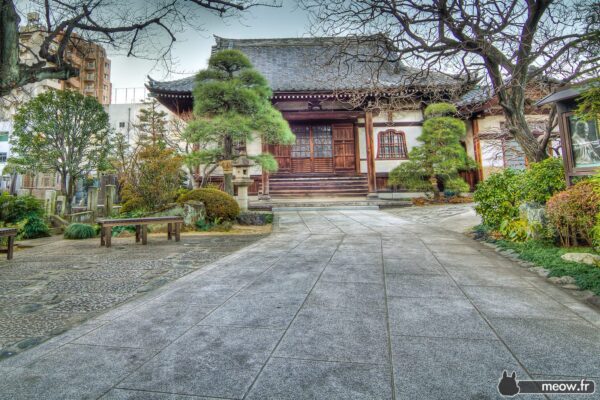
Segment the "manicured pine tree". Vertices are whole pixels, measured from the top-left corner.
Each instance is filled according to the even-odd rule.
[[[469,191],[469,186],[459,175],[459,171],[475,168],[474,160],[470,159],[461,143],[466,134],[466,128],[463,121],[455,117],[457,110],[454,105],[446,103],[436,103],[428,106],[424,111],[425,119],[421,135],[417,138],[422,144],[411,149],[409,153],[409,161],[403,163],[390,172],[389,184],[403,187],[410,190],[417,190],[432,191],[437,200],[440,196],[439,182],[444,189],[459,193]]]
[[[194,98],[194,119],[190,122],[186,131],[186,139],[193,143],[198,143],[199,150],[188,158],[204,165],[214,165],[209,170],[214,170],[218,164],[223,167],[225,191],[233,195],[231,161],[235,154],[235,145],[248,143],[255,135],[261,138],[263,143],[276,144],[292,144],[296,139],[279,111],[272,106],[270,99],[272,93],[265,78],[253,68],[249,60],[242,52],[235,50],[223,50],[212,55],[208,63],[208,68],[198,73],[196,86],[193,92]],[[272,169],[274,158],[266,153],[256,159],[258,163]]]

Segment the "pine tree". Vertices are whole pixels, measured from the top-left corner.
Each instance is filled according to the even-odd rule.
[[[186,133],[188,141],[198,144],[199,150],[188,158],[204,166],[207,172],[214,171],[219,164],[224,167],[224,175],[225,191],[233,195],[232,173],[230,167],[231,161],[235,154],[235,145],[248,143],[257,134],[264,143],[277,144],[292,144],[296,139],[280,112],[273,107],[270,101],[271,91],[265,78],[253,68],[247,57],[238,50],[226,50],[215,53],[209,60],[208,68],[198,73],[196,86],[194,90],[194,118],[189,124]],[[274,158],[264,155],[256,160],[271,165]]]
[[[137,144],[142,147],[150,145],[157,145],[164,148],[167,144],[169,140],[168,136],[169,132],[168,125],[168,115],[166,112],[159,109],[160,105],[154,98],[151,101],[146,103],[147,107],[140,109],[138,116],[138,123],[133,125],[137,131]]]
[[[400,186],[410,190],[417,190],[432,191],[437,200],[440,196],[439,182],[444,189],[456,192],[465,192],[469,190],[469,186],[459,175],[459,171],[474,168],[475,164],[473,160],[469,158],[460,140],[466,136],[466,128],[464,122],[454,116],[457,112],[456,107],[447,103],[436,103],[428,106],[425,110],[425,120],[423,127],[422,134],[417,138],[422,144],[413,148],[409,153],[409,161],[401,164],[390,172],[389,185]]]

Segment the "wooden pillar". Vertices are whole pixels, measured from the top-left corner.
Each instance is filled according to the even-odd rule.
[[[365,126],[367,153],[367,165],[368,187],[369,195],[375,195],[377,192],[376,174],[375,165],[375,152],[373,136],[373,116],[371,111],[367,111],[365,114]]]
[[[478,180],[479,182],[483,181],[483,169],[481,149],[479,134],[479,125],[477,119],[473,118],[472,121],[472,130],[473,136],[474,150],[475,160],[477,164],[477,168]]]

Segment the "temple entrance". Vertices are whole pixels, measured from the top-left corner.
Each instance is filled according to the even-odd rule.
[[[269,150],[277,160],[279,165],[279,173],[302,174],[320,174],[329,175],[339,172],[351,173],[356,171],[356,158],[354,130],[352,124],[329,124],[315,123],[313,124],[292,124],[291,128],[296,137],[296,142],[290,146],[284,146],[280,145],[270,146]]]

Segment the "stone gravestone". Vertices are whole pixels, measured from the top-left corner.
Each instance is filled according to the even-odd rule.
[[[56,197],[56,215],[63,217],[65,215],[66,201],[66,196],[62,195]]]
[[[87,208],[86,206],[87,211],[91,211],[95,213],[97,212],[98,200],[98,188],[96,187],[90,187],[88,188],[87,199]]]
[[[111,217],[112,215],[116,191],[116,186],[114,185],[106,185],[105,188],[105,196],[104,203],[105,217]]]
[[[44,202],[46,215],[55,215],[56,209],[57,194],[56,190],[47,190],[45,191]]]

